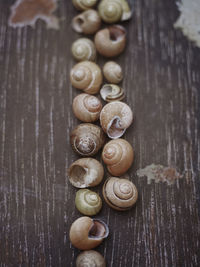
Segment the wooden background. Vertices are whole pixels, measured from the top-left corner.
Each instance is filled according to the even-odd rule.
[[[134,111],[135,119],[134,123],[128,130],[124,137],[134,146],[136,156],[134,164],[128,172],[129,177],[136,185],[139,191],[139,200],[135,208],[127,212],[119,212],[112,210],[104,203],[102,211],[97,217],[108,223],[110,230],[109,238],[96,249],[105,256],[108,267],[159,266],[200,266],[200,145],[200,99],[200,50],[185,38],[180,31],[174,30],[173,25],[179,14],[175,2],[171,0],[136,0],[131,2],[134,10],[132,20],[124,24],[128,32],[128,42],[125,52],[115,60],[122,65],[125,74],[123,86],[126,91],[126,101]],[[72,99],[80,92],[70,86],[69,72],[74,63],[70,51],[71,42],[79,37],[70,27],[71,20],[77,13],[70,1],[60,0],[56,15],[61,19],[59,31],[47,30],[44,22],[37,21],[35,28],[27,27],[15,29],[8,26],[8,18],[13,0],[0,0],[0,7],[0,260],[1,266],[74,266],[79,251],[70,245],[68,234],[71,223],[81,215],[75,208],[74,201],[76,189],[69,184],[65,171],[77,157],[72,150],[69,141],[70,132],[79,123],[72,113]],[[137,178],[136,170],[152,163],[173,166],[183,174],[183,178],[175,182],[172,186],[162,183],[148,185],[146,178]],[[105,60],[99,58],[98,63],[102,66]],[[102,184],[94,190],[101,192]]]

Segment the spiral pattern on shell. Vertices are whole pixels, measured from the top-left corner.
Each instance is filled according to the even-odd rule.
[[[91,94],[95,94],[98,93],[102,82],[102,75],[101,70],[98,65],[92,62],[88,61],[82,61],[84,62],[77,63],[72,69],[70,73],[70,79],[73,86],[78,89],[82,90],[87,93]]]
[[[97,11],[90,9],[89,9],[74,17],[72,21],[72,27],[75,31],[79,33],[90,34],[94,34],[100,28],[101,24],[101,19]]]
[[[111,177],[105,181],[103,188],[103,195],[106,202],[113,208],[119,210],[126,210],[131,208],[136,202],[138,198],[138,193],[137,189],[134,184],[130,181],[126,179]]]
[[[120,2],[119,2],[115,0],[107,0],[105,1],[101,1],[101,2],[98,7],[99,12],[100,16],[104,22],[110,23],[114,23],[120,21],[120,20],[122,16],[123,10],[121,5]]]
[[[75,204],[77,208],[82,214],[92,216],[92,215],[96,215],[101,209],[102,205],[102,202],[100,196],[96,193],[88,189],[81,189],[77,191],[75,200]]]
[[[120,65],[113,61],[110,61],[106,63],[103,68],[103,72],[104,76],[108,82],[110,82],[112,84],[117,84],[121,82],[123,78],[123,76],[122,69]]]
[[[100,114],[100,121],[102,128],[107,134],[110,138],[115,139],[116,139],[122,136],[126,130],[131,124],[133,120],[133,115],[132,111],[128,105],[122,102],[118,101],[114,101],[109,103],[104,106]]]
[[[80,120],[84,122],[93,122],[99,119],[101,108],[102,110],[102,105],[99,99],[96,97],[92,95],[86,94],[83,93],[78,95],[74,98],[72,106],[75,116]]]
[[[109,27],[108,27],[97,32],[94,40],[97,51],[102,55],[106,57],[112,57],[117,56],[123,52],[125,48],[126,42],[126,32],[125,28],[120,25],[113,25]]]
[[[104,162],[107,166],[108,171],[113,175],[115,176],[119,176],[125,173],[131,166],[133,162],[134,158],[134,154],[132,146],[126,140],[122,139],[118,139],[109,141],[104,147],[102,153],[102,158]]]
[[[73,5],[79,10],[86,10],[91,8],[95,6],[97,2],[97,0],[72,0]]]
[[[72,132],[70,136],[71,145],[75,152],[82,156],[92,156],[96,154],[100,149],[103,145],[105,141],[105,136],[101,128],[93,124],[89,123],[83,123],[79,125],[72,131]]]
[[[96,49],[94,44],[90,39],[86,38],[80,38],[73,42],[71,50],[72,52],[73,57],[78,61],[95,61],[96,57]]]
[[[120,87],[114,84],[106,84],[101,88],[100,92],[100,96],[101,94],[102,99],[108,102],[110,102],[118,100],[122,100],[124,97],[124,90]]]
[[[76,260],[76,267],[106,267],[105,259],[103,257],[100,253],[94,250],[88,250],[90,251],[85,251],[79,254]]]

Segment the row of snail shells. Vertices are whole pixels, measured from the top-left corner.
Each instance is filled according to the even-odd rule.
[[[76,267],[106,267],[106,263],[105,260],[102,255],[98,252],[94,250],[88,250],[90,251],[85,251],[79,254],[76,260]]]
[[[96,64],[92,62],[88,61],[78,62],[71,70],[70,75],[70,80],[73,86],[78,89],[82,90],[86,93],[91,94],[96,94],[99,92],[101,84],[103,79],[100,67]]]
[[[134,158],[134,152],[132,147],[129,142],[123,139],[118,139],[116,140],[112,140],[107,143],[104,147],[102,153],[102,158],[104,162],[107,166],[108,172],[115,176],[119,176],[125,173],[131,166],[133,162]]]
[[[117,84],[121,82],[123,78],[123,74],[122,69],[120,65],[113,61],[108,61],[103,67],[103,72],[104,76],[109,83],[113,84]]]
[[[93,34],[97,31],[98,31],[101,25],[101,19],[97,11],[90,9],[89,9],[74,17],[74,18],[72,21],[72,27],[76,32],[80,33],[89,34]]]
[[[105,142],[105,136],[102,130],[99,126],[89,123],[83,123],[74,128],[70,136],[70,139],[72,147],[76,153],[77,153],[81,156],[86,156],[84,157],[96,155],[95,154],[101,149]]]
[[[77,10],[87,10],[94,7],[96,4],[98,0],[72,0],[73,5],[74,5]]]
[[[126,179],[114,177],[109,177],[105,182],[103,188],[103,194],[104,198],[108,205],[114,209],[124,211],[130,209],[136,202],[138,198],[138,193],[137,189],[134,184],[130,181]]]
[[[109,103],[104,106],[100,114],[100,123],[104,132],[112,139],[116,139],[121,137],[125,132],[126,130],[131,124],[133,120],[133,114],[131,108],[125,103],[119,101],[115,101]]]
[[[71,226],[69,234],[70,242],[71,240],[72,245],[81,250],[87,250],[92,249],[96,247],[101,244],[104,239],[108,236],[109,232],[108,226],[102,221],[98,219],[93,219],[89,217],[85,216],[83,216],[74,221]]]
[[[71,50],[72,52],[73,57],[78,61],[95,61],[96,59],[96,49],[94,43],[90,39],[86,38],[79,38],[79,39],[73,42]]]
[[[93,122],[98,120],[102,109],[102,105],[100,101],[97,97],[87,94],[83,93],[76,96],[73,101],[72,108],[75,116],[80,120],[84,122]]]
[[[97,32],[94,39],[95,45],[98,52],[102,55],[106,57],[113,57],[117,56],[123,52],[125,48],[126,42],[126,32],[125,28],[119,25],[112,25]]]
[[[126,20],[130,19],[131,15],[131,11],[127,1],[125,0],[102,0],[99,5],[98,7],[99,13],[103,21],[107,23],[115,23],[121,20]]]
[[[103,100],[109,102],[115,101],[117,100],[121,100],[125,97],[124,94],[124,90],[120,87],[118,85],[112,84],[105,84],[100,90],[100,94]]]
[[[95,159],[91,158],[81,158],[72,163],[68,169],[68,177],[70,182],[74,187],[79,188],[83,188],[92,187],[97,185],[102,181],[104,174],[104,169],[101,163]]]
[[[102,201],[100,197],[97,193],[92,191],[88,189],[81,189],[77,191],[75,199],[75,205],[76,207],[82,214],[90,216],[95,215],[101,210],[102,205]]]

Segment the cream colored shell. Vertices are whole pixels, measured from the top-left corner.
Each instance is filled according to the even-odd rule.
[[[132,111],[128,105],[122,102],[118,101],[114,101],[114,102],[109,103],[104,106],[100,114],[100,121],[102,128],[107,134],[110,138],[115,139],[120,137],[124,134],[126,130],[131,124],[133,120],[133,115]]]
[[[72,108],[75,116],[80,120],[84,122],[93,122],[98,120],[99,118],[102,107],[102,105],[99,99],[96,97],[95,96],[83,93],[76,96],[73,101]]]
[[[86,10],[91,8],[95,6],[97,2],[97,0],[72,0],[73,5],[79,10]]]
[[[76,267],[106,267],[106,263],[104,257],[98,252],[94,250],[88,250],[90,251],[85,251],[79,254],[76,260]]]
[[[106,57],[113,57],[117,56],[123,52],[125,48],[126,42],[126,32],[125,28],[120,25],[113,25],[109,27],[108,27],[97,32],[94,40],[97,51],[102,55]]]
[[[95,215],[101,210],[102,206],[102,201],[100,197],[97,193],[92,191],[88,189],[81,189],[76,192],[75,203],[76,207],[79,211],[80,212],[85,215],[91,216]]]
[[[130,19],[131,15],[131,11],[127,1],[125,0],[102,0],[99,5],[98,7],[99,13],[103,21],[107,22],[108,23],[115,23],[121,20],[126,20]]]
[[[102,75],[101,70],[98,65],[92,62],[88,61],[82,61],[84,62],[77,63],[72,69],[70,73],[70,79],[73,86],[78,89],[82,90],[86,93],[91,94],[96,94],[99,92],[101,84],[102,84]]]
[[[73,222],[70,228],[69,237],[72,244],[72,245],[81,250],[88,250],[96,247],[101,244],[104,239],[108,236],[109,232],[108,226],[102,221],[98,219],[93,219],[89,217],[85,216],[79,218]]]
[[[103,150],[102,154],[102,158],[104,162],[107,166],[108,171],[114,176],[120,176],[125,173],[127,172],[127,171],[131,166],[133,162],[134,158],[134,154],[133,149],[129,142],[125,141],[127,140],[122,139],[118,139],[109,141],[104,147]]]
[[[72,21],[72,27],[76,32],[80,33],[89,34],[93,34],[97,31],[98,31],[101,25],[101,19],[97,11],[90,9],[89,9],[74,17]]]
[[[101,148],[104,145],[105,141],[105,136],[102,130],[99,126],[89,123],[82,123],[77,126],[72,132],[70,136],[70,139],[72,147],[76,153],[77,153],[81,156],[85,156],[86,157],[95,155]]]
[[[118,85],[112,84],[106,84],[101,88],[100,93],[100,94],[103,100],[109,102],[120,100],[124,99],[125,95],[124,97],[124,90],[120,87]]]
[[[103,194],[104,198],[108,205],[117,210],[121,210],[121,211],[129,209],[135,204],[138,198],[138,192],[136,186],[130,181],[126,179],[111,177],[105,181],[103,188]]]
[[[80,38],[73,42],[71,49],[72,54],[74,58],[78,61],[95,61],[96,59],[96,49],[94,43],[90,39],[86,38]]]
[[[123,78],[123,74],[122,69],[120,65],[113,61],[110,61],[106,63],[103,68],[103,72],[104,76],[109,83],[113,84],[117,84],[121,82]]]
[[[81,188],[92,187],[97,185],[102,181],[104,174],[104,169],[101,163],[95,159],[91,158],[81,158],[72,163],[68,169],[68,177],[71,184],[77,188]]]

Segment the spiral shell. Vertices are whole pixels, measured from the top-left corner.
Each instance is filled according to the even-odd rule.
[[[77,10],[86,10],[91,8],[95,6],[97,2],[97,0],[72,0],[73,5],[74,5]]]
[[[114,102],[109,103],[104,106],[100,114],[100,121],[102,128],[107,134],[110,138],[115,139],[119,138],[120,137],[124,134],[126,130],[131,124],[133,120],[133,114],[129,106],[126,104],[122,102],[118,101],[114,101]]]
[[[105,136],[101,128],[100,127],[90,123],[83,123],[79,125],[71,132],[70,138],[71,144],[75,152],[82,156],[92,156],[96,154],[101,148],[105,142]]]
[[[86,38],[80,38],[73,42],[71,50],[72,52],[73,57],[78,61],[87,61],[85,60],[91,61],[95,61],[96,57],[96,49],[94,43],[90,39]]]
[[[103,188],[103,194],[104,198],[108,205],[117,210],[121,210],[121,211],[129,209],[135,204],[138,198],[138,193],[137,189],[134,184],[130,181],[126,179],[117,178],[115,177],[111,177],[105,181]]]
[[[119,25],[113,25],[109,27],[108,27],[97,32],[94,40],[97,51],[102,55],[106,57],[113,57],[117,56],[123,52],[126,44],[126,32],[125,28]]]
[[[70,73],[70,78],[72,85],[76,88],[84,91],[85,93],[94,94],[98,93],[101,85],[102,83],[102,75],[101,70],[98,65],[92,62],[88,61],[82,61],[84,62],[77,63],[72,69]]]
[[[72,27],[76,32],[80,33],[89,34],[93,34],[97,31],[98,31],[101,25],[101,19],[97,11],[90,9],[85,11],[73,18],[72,23]]]
[[[120,87],[114,84],[106,84],[101,88],[100,92],[100,96],[101,94],[102,99],[108,102],[110,102],[118,100],[122,100],[124,97],[124,90]]]
[[[102,154],[102,158],[104,162],[107,166],[108,171],[113,175],[115,176],[119,176],[125,173],[131,166],[133,162],[134,158],[134,154],[132,146],[126,140],[122,139],[115,139],[117,140],[112,140],[110,141],[104,146]]]
[[[120,65],[113,61],[110,61],[106,63],[103,68],[103,72],[104,76],[109,83],[113,84],[117,84],[121,82],[123,78],[123,76],[122,69]]]
[[[96,97],[92,95],[86,94],[83,93],[78,95],[74,98],[72,107],[75,115],[78,119],[84,122],[93,122],[99,119],[101,108],[102,110],[102,105],[99,99]]]
[[[68,177],[71,184],[77,188],[81,188],[92,187],[97,185],[102,181],[104,174],[104,169],[101,163],[95,159],[91,158],[81,158],[72,163],[68,169]]]
[[[90,251],[85,251],[79,254],[76,260],[76,267],[106,267],[106,263],[105,260],[102,255],[98,252],[94,250],[88,250]]]
[[[101,210],[102,205],[102,201],[99,195],[96,193],[88,189],[79,189],[76,194],[75,203],[76,207],[82,214],[90,216],[95,215]]]
[[[126,20],[130,19],[131,15],[131,11],[127,1],[125,0],[102,0],[98,7],[99,13],[103,21],[107,22],[108,23],[115,23],[121,20]]]
[[[89,217],[83,216],[85,217],[81,217],[74,221],[70,228],[69,237],[72,244],[72,245],[81,250],[88,250],[96,247],[108,236],[109,232],[108,226],[102,221],[98,219],[93,219]]]

